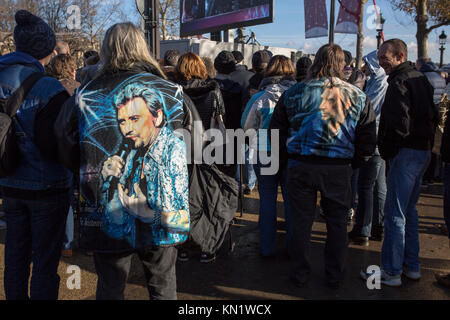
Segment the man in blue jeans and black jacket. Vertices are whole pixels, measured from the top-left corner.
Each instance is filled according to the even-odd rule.
[[[401,274],[410,279],[419,280],[421,276],[419,258],[418,215],[416,207],[420,194],[422,178],[430,160],[438,116],[433,100],[433,88],[425,76],[416,70],[411,63],[407,61],[407,46],[401,39],[392,39],[383,43],[378,52],[379,63],[389,77],[388,81],[389,85],[382,108],[379,127],[378,144],[381,157],[387,162],[388,169],[384,224],[385,236],[382,248],[382,267],[379,274],[381,283],[390,286],[401,286]],[[364,270],[360,273],[364,279],[368,279],[368,274]]]
[[[21,105],[14,119],[14,126],[20,153],[20,162],[14,172],[0,180],[3,199],[3,208],[6,214],[7,229],[6,233],[4,287],[7,300],[54,300],[58,299],[59,279],[57,271],[64,235],[66,218],[69,207],[69,189],[72,183],[72,174],[57,161],[56,139],[53,132],[53,125],[61,107],[69,95],[57,79],[44,76],[34,84]],[[24,10],[20,10],[15,14],[16,24],[14,35],[16,52],[0,57],[0,98],[8,99],[31,73],[45,73],[44,67],[51,59],[56,42],[54,31],[41,19]],[[28,294],[28,284],[31,262],[33,263],[30,296]]]

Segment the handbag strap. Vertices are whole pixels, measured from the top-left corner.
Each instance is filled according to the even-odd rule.
[[[25,79],[19,87],[19,88],[15,90],[11,97],[7,100],[4,112],[10,116],[11,118],[15,116],[18,110],[31,89],[38,80],[45,76],[45,74],[38,72],[34,72]]]

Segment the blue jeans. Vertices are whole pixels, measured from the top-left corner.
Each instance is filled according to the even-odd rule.
[[[69,192],[61,194],[43,197],[33,200],[24,200],[5,197],[3,201],[7,224],[5,251],[5,262],[4,287],[7,300],[52,300],[57,300],[60,279],[57,273],[64,235],[66,219],[69,208]],[[30,291],[30,298],[28,294],[28,282],[30,275],[30,262],[33,263]]]
[[[450,230],[450,163],[445,163],[443,170],[444,192],[444,216],[445,222],[447,226],[447,229]]]
[[[259,163],[254,166],[256,175],[258,180],[258,189],[260,200],[259,220],[260,242],[260,253],[265,256],[273,255],[276,251],[277,229],[277,206],[278,186],[281,185],[282,195],[283,195],[287,236],[286,237],[286,247],[288,247],[290,234],[290,211],[287,190],[287,168],[280,168],[277,174],[273,175],[261,175],[261,169],[262,165]]]
[[[70,206],[69,211],[67,217],[66,223],[65,236],[63,245],[63,249],[68,250],[72,248],[72,246],[74,238],[74,218],[72,206]]]
[[[251,161],[255,152],[254,149],[249,148],[248,145],[245,145],[245,162],[243,171],[244,173],[242,184],[246,185],[252,191],[255,186],[257,178],[254,169],[253,165]],[[240,165],[237,166],[236,180],[239,182],[240,180]]]
[[[369,161],[361,166],[359,170],[359,175],[357,184],[358,188],[358,204],[355,216],[355,224],[352,231],[354,233],[361,236],[370,237],[371,235],[372,223],[381,228],[384,215],[384,208],[386,196],[385,162],[378,154],[369,159]]]
[[[430,160],[430,151],[401,148],[396,156],[389,160],[389,169],[387,179],[387,191],[385,207],[385,216],[384,220],[385,236],[382,248],[382,267],[389,275],[401,275],[404,266],[411,271],[420,271],[419,253],[418,214],[416,207],[419,198],[422,179]]]

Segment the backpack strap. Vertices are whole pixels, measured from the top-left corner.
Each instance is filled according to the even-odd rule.
[[[11,118],[15,116],[18,110],[31,89],[38,80],[45,76],[45,74],[38,72],[34,72],[25,79],[19,87],[19,88],[15,90],[11,97],[7,100],[4,112],[10,116]]]

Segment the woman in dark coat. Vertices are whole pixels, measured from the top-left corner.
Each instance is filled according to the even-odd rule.
[[[237,200],[236,183],[233,178],[221,173],[227,171],[224,165],[211,165],[200,164],[191,166],[190,202],[191,210],[191,239],[202,248],[200,262],[207,263],[215,260],[215,252],[220,247],[223,236],[228,228],[228,224],[237,209]],[[179,59],[175,71],[176,80],[183,88],[184,94],[188,96],[194,105],[200,116],[204,129],[207,130],[211,128],[212,118],[225,117],[225,107],[219,85],[215,80],[208,80],[208,72],[201,58],[195,53],[189,52],[184,54]],[[178,256],[179,261],[186,261],[190,258],[185,248],[180,248]],[[212,231],[215,236],[211,237]]]

